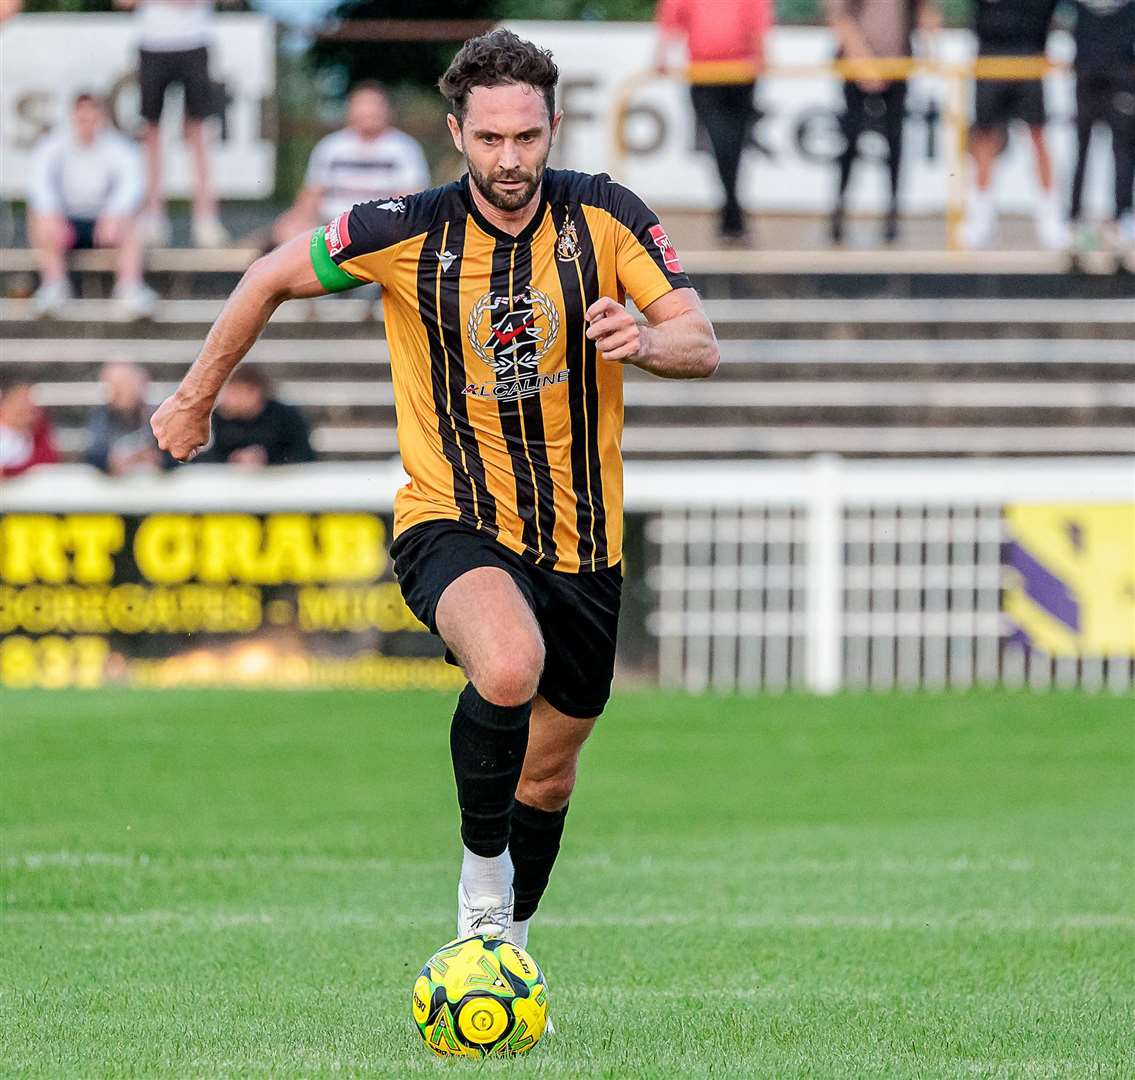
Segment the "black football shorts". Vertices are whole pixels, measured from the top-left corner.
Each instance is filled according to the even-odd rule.
[[[982,131],[1004,129],[1012,121],[1019,120],[1032,127],[1042,127],[1046,122],[1046,118],[1043,83],[1039,80],[977,80],[975,94],[975,128]]]
[[[545,664],[538,691],[553,707],[570,716],[584,719],[599,716],[608,701],[613,675],[623,573],[619,565],[592,572],[566,573],[537,567],[491,537],[450,519],[418,523],[397,537],[391,547],[394,571],[407,604],[416,617],[436,634],[435,610],[444,590],[461,575],[480,566],[498,567],[510,575],[534,613],[544,638]],[[457,659],[447,651],[446,660],[457,665]]]
[[[205,45],[194,49],[172,51],[140,50],[139,75],[142,117],[151,124],[160,122],[167,90],[173,85],[179,84],[183,87],[185,115],[190,120],[203,120],[214,112],[213,88],[208,72],[208,50]]]

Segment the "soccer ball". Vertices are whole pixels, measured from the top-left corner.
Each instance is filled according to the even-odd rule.
[[[524,949],[503,940],[476,936],[453,941],[436,952],[427,962],[414,984],[411,1003],[413,1019],[428,1048],[439,1056],[492,1057],[516,1055],[531,1050],[544,1034],[547,1017],[547,988],[540,968]]]

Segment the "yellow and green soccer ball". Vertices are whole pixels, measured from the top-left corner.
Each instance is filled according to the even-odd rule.
[[[453,941],[436,952],[426,963],[412,988],[412,1016],[428,1048],[439,1056],[492,1057],[516,1055],[532,1050],[544,1033],[547,1017],[548,996],[544,978],[538,965],[522,948],[502,940],[476,936]]]

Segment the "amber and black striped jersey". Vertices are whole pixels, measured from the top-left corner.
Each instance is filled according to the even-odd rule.
[[[622,364],[604,361],[586,335],[585,310],[603,295],[623,301],[628,294],[641,311],[670,290],[690,285],[659,219],[630,191],[603,175],[547,170],[542,187],[541,204],[530,224],[516,237],[496,228],[478,211],[469,192],[468,178],[409,197],[361,204],[312,235],[312,264],[324,288],[335,291],[369,282],[382,284],[402,461],[411,480],[395,498],[395,536],[416,523],[436,519],[455,519],[486,533],[541,566],[567,572],[599,570],[620,562],[622,545]]]

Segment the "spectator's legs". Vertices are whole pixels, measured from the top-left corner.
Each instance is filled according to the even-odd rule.
[[[837,196],[831,220],[831,236],[833,243],[842,243],[843,235],[846,191],[849,185],[853,165],[856,158],[859,137],[865,127],[867,95],[854,81],[844,82],[845,110],[840,122],[845,145],[837,161],[838,177]]]
[[[1126,216],[1127,231],[1132,233],[1135,223],[1130,219],[1135,201],[1135,78],[1111,82],[1107,117],[1111,130],[1115,177],[1115,217],[1123,224]],[[1133,236],[1125,239],[1129,243],[1135,240]]]
[[[1069,245],[1068,227],[1063,215],[1061,201],[1055,189],[1053,168],[1043,125],[1029,125],[1029,132],[1033,147],[1040,193],[1036,201],[1034,219],[1038,238],[1044,247],[1051,250],[1061,250]]]
[[[891,201],[885,221],[883,236],[884,242],[893,244],[898,235],[900,178],[903,152],[903,137],[905,122],[905,105],[907,86],[906,82],[895,82],[888,86],[882,98],[885,107],[884,122],[884,133],[887,143]]]
[[[73,295],[67,274],[66,254],[72,245],[72,229],[70,223],[61,215],[43,215],[29,212],[28,226],[30,242],[35,251],[41,280],[33,299],[33,310],[40,316],[55,316],[60,314]]]
[[[745,225],[743,209],[737,196],[737,182],[744,146],[753,112],[752,102],[755,83],[739,84],[691,86],[691,96],[698,119],[706,129],[711,142],[719,175],[724,191],[724,203],[721,216],[721,234],[727,237],[738,237],[744,235]]]
[[[966,218],[962,228],[963,243],[970,248],[985,248],[993,241],[997,227],[997,213],[992,191],[993,168],[997,156],[1005,141],[1004,127],[975,127],[971,129],[969,147],[974,167],[974,186],[969,195]]]
[[[191,151],[194,173],[193,214],[195,218],[216,217],[218,209],[216,199],[211,188],[210,166],[206,141],[204,122],[200,120],[186,119],[184,131],[186,141]]]
[[[211,182],[210,166],[205,124],[201,119],[187,119],[185,123],[185,139],[191,150],[194,172],[193,216],[192,232],[194,245],[201,247],[220,247],[231,239],[219,219],[218,206]]]
[[[1076,119],[1077,153],[1072,182],[1070,205],[1070,221],[1077,222],[1081,219],[1083,189],[1094,124],[1092,117],[1080,111]]]
[[[163,164],[160,131],[159,125],[154,123],[146,123],[144,128],[143,143],[147,175],[147,191],[145,205],[146,213],[157,216],[164,213]]]
[[[141,239],[136,221],[131,219],[124,222],[116,255],[116,289],[121,290],[128,286],[139,283],[142,279],[143,256]]]
[[[1032,143],[1039,185],[1044,192],[1051,192],[1054,184],[1052,163],[1043,126],[1029,126],[1029,132]]]
[[[57,215],[45,215],[29,212],[28,228],[30,242],[36,253],[37,262],[42,283],[65,281],[67,272],[66,265],[66,254],[70,247],[70,226],[64,217]]]

